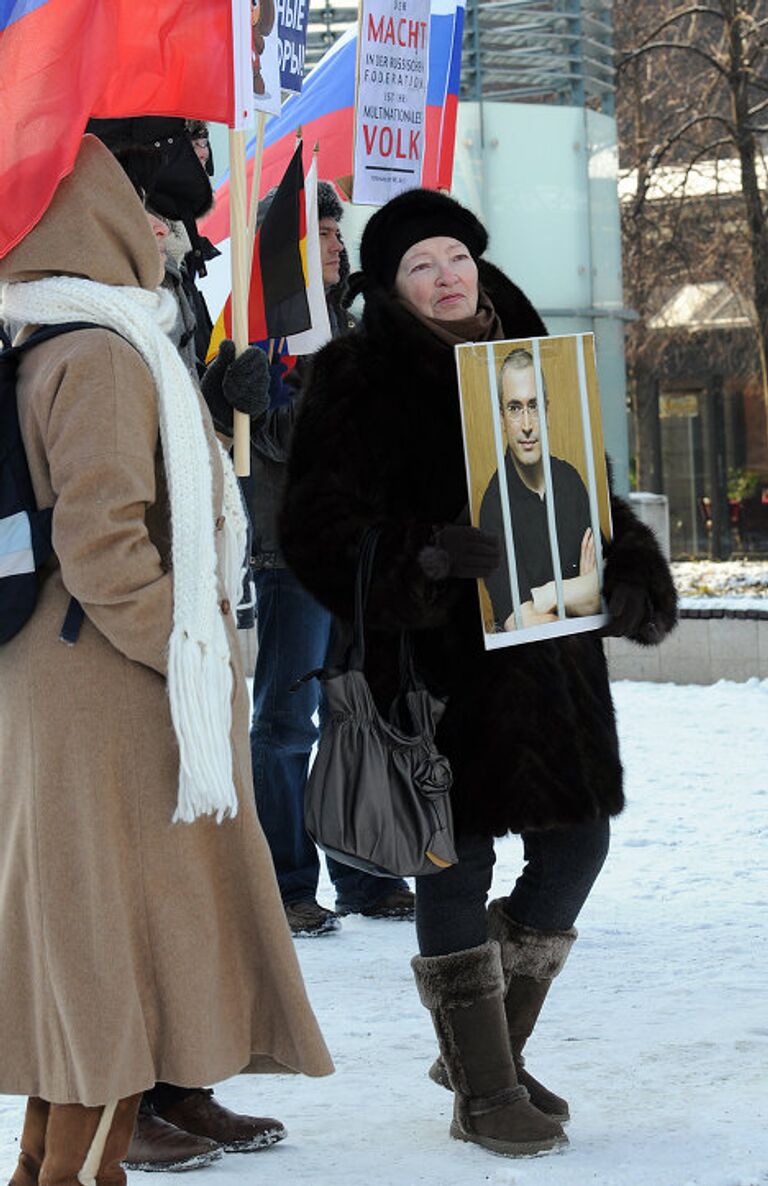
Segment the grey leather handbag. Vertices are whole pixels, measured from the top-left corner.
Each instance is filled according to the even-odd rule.
[[[434,732],[446,705],[428,692],[415,673],[409,636],[404,632],[401,638],[401,688],[387,721],[379,713],[363,671],[365,649],[363,621],[365,603],[373,567],[378,532],[372,528],[364,536],[357,573],[353,640],[340,667],[326,669],[320,674],[326,701],[324,726],[305,792],[305,823],[310,837],[332,858],[378,876],[414,876],[441,871],[457,862],[453,836],[453,820],[449,794],[452,782],[450,763],[435,749]]]

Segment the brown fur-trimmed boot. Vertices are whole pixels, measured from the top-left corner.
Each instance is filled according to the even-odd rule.
[[[88,1107],[79,1104],[49,1105],[44,1154],[38,1177],[39,1186],[126,1186],[126,1174],[121,1163],[127,1152],[141,1096],[137,1094],[104,1106]]]
[[[506,988],[505,1007],[510,1043],[520,1082],[525,1085],[535,1106],[563,1122],[570,1118],[568,1103],[540,1083],[524,1068],[523,1049],[534,1028],[553,980],[561,971],[577,937],[577,931],[574,927],[567,931],[543,931],[518,924],[504,912],[505,899],[495,899],[488,906],[488,937],[499,941]]]
[[[504,1005],[504,981],[498,944],[492,941],[478,947],[446,955],[413,958],[412,966],[422,1003],[430,1010],[448,1079],[454,1094],[454,1110],[450,1133],[454,1138],[476,1143],[493,1152],[509,1156],[524,1156],[552,1150],[568,1142],[560,1124],[531,1105],[526,1088],[518,1082],[508,1037]]]
[[[22,1132],[20,1139],[20,1152],[17,1166],[8,1186],[38,1186],[39,1174],[45,1150],[45,1136],[48,1118],[49,1103],[37,1097],[29,1097],[27,1102]]]
[[[505,985],[505,1010],[510,1044],[519,1082],[527,1088],[531,1101],[541,1112],[562,1123],[570,1119],[568,1103],[535,1079],[526,1069],[522,1051],[533,1030],[553,979],[560,973],[577,935],[575,927],[568,931],[541,931],[518,924],[503,912],[504,898],[490,902],[488,909],[488,937],[499,942]],[[450,1082],[442,1060],[438,1058],[430,1067],[429,1075],[438,1084],[450,1089]]]

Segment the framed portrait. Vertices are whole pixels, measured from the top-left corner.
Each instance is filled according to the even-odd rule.
[[[608,621],[602,597],[603,551],[611,536],[610,504],[593,337],[591,333],[460,345],[455,348],[457,364],[472,524],[499,537],[502,544],[501,566],[486,579],[477,582],[486,650],[602,628]]]

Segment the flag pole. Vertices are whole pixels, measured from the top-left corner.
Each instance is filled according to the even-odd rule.
[[[248,251],[247,230],[247,200],[245,152],[246,142],[246,131],[229,129],[231,266],[232,286],[232,331],[236,354],[240,355],[248,346],[248,298],[250,278],[250,266],[252,251]],[[234,466],[237,477],[250,476],[250,419],[245,413],[233,409]]]
[[[266,115],[265,111],[258,111],[256,118],[256,137],[247,229],[247,233],[249,280],[258,214],[259,198],[263,156]]]

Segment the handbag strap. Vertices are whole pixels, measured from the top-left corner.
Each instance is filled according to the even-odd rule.
[[[414,658],[412,635],[408,630],[402,629],[400,636],[399,659],[400,683],[400,693],[423,690],[425,686],[416,670]]]
[[[371,582],[379,533],[379,527],[368,527],[362,536],[355,583],[355,597],[353,637],[347,660],[347,668],[353,670],[362,670],[364,665],[365,651],[364,614]]]
[[[376,552],[380,531],[379,527],[374,526],[366,529],[361,540],[355,587],[355,605],[353,631],[353,639],[348,653],[347,668],[353,670],[362,670],[364,665],[365,649],[364,615],[373,574]],[[400,633],[399,654],[400,693],[423,689],[424,686],[415,669],[412,639],[409,631],[404,628]]]

